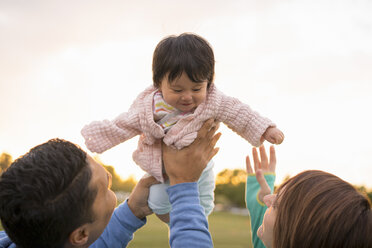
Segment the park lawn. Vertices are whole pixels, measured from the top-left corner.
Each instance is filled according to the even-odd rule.
[[[248,248],[252,247],[251,242],[249,217],[222,212],[213,212],[209,218],[209,227],[212,235],[214,246],[216,248]],[[160,248],[169,247],[168,238],[168,227],[159,220],[154,214],[148,217],[147,223],[143,228],[136,232],[133,241],[129,244],[128,248],[144,248],[148,247],[155,248]]]
[[[215,212],[210,215],[209,220],[209,228],[213,238],[214,248],[252,248],[250,225],[250,220],[249,216],[245,216],[239,215],[223,212]]]

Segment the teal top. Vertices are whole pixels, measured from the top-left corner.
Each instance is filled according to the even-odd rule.
[[[263,248],[265,247],[261,240],[257,237],[257,231],[262,223],[265,212],[267,208],[265,204],[258,199],[258,193],[260,186],[256,179],[255,174],[248,174],[247,178],[246,189],[246,205],[250,214],[251,223],[252,241],[254,248]],[[275,173],[268,173],[263,175],[264,176],[271,190],[272,193],[273,191],[275,179]]]

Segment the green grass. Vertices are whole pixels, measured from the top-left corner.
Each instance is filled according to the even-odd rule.
[[[251,242],[250,229],[249,216],[234,215],[229,213],[218,212],[220,213],[212,213],[209,218],[209,226],[215,248],[248,248],[252,247]],[[130,243],[128,247],[131,248],[144,248],[148,247],[155,248],[160,248],[169,247],[168,238],[168,229],[167,225],[160,221],[155,215],[150,215],[145,226],[135,233],[135,237]],[[2,230],[1,223],[0,225],[0,230]]]
[[[209,226],[215,248],[246,248],[252,247],[251,242],[249,217],[245,216],[235,215],[228,213],[222,213],[220,212],[211,214],[209,218]],[[147,223],[143,228],[136,232],[134,238],[128,247],[131,248],[140,248],[144,247],[159,248],[169,247],[168,238],[168,227],[159,220],[154,214],[148,217]]]
[[[209,218],[209,226],[215,248],[242,248],[240,247],[248,248],[252,247],[251,242],[250,220],[248,216],[235,215],[233,214],[220,212],[211,214]]]

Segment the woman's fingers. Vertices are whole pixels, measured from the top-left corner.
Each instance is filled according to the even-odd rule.
[[[264,176],[264,174],[262,170],[260,168],[257,172],[256,170],[256,178],[258,182],[260,185],[262,191],[266,193],[271,191],[269,186]]]
[[[264,177],[263,171],[259,169],[260,170],[256,171],[256,177],[258,184],[259,182],[260,188],[260,189],[258,193],[258,196],[261,202],[263,202],[265,196],[271,193],[271,190],[265,178]]]
[[[257,148],[253,147],[252,149],[252,153],[254,166],[254,171],[253,171],[250,160],[249,156],[246,157],[246,169],[247,173],[252,173],[256,172],[256,174],[258,170],[262,170],[264,172],[271,172],[275,173],[276,165],[276,154],[274,146],[272,144],[269,149],[270,157],[269,159],[263,145],[262,144],[259,148],[260,152],[260,158],[257,151]]]
[[[252,149],[253,160],[254,162],[254,170],[256,171],[261,168],[260,161],[258,155],[257,149],[254,146]]]
[[[261,168],[263,169],[267,169],[268,167],[268,159],[264,145],[261,145],[259,148],[260,152],[261,162]]]
[[[276,166],[276,154],[274,146],[272,146],[274,145],[270,146],[270,158],[269,169],[268,167],[269,171],[274,172],[275,172]]]
[[[248,174],[252,174],[254,173],[252,168],[249,156],[246,156],[246,171]]]

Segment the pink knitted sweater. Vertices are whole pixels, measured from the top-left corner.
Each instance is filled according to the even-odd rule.
[[[134,161],[145,171],[152,175],[159,181],[164,182],[162,174],[162,166],[161,139],[167,145],[171,145],[179,149],[191,144],[197,136],[197,132],[205,121],[212,118],[224,123],[231,129],[240,135],[254,146],[259,146],[261,143],[261,137],[268,127],[276,125],[269,120],[261,116],[256,112],[251,110],[249,106],[232,97],[226,96],[211,84],[205,101],[196,108],[193,114],[187,116],[179,120],[167,133],[154,121],[153,110],[153,96],[157,89],[152,86],[143,91],[132,104],[128,112],[121,113],[116,119],[112,120],[95,121],[83,127],[81,133],[85,139],[85,143],[88,149],[92,152],[101,153],[135,136],[140,134],[137,150],[133,154]]]

